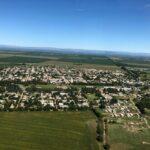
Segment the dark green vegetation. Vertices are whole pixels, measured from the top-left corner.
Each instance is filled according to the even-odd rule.
[[[103,148],[106,150],[110,150],[110,146],[109,142],[108,138],[109,140],[108,127],[108,120],[107,116],[103,111],[102,109],[95,109],[94,107],[93,112],[96,116],[97,118],[97,131],[96,129],[97,135],[97,141],[99,141],[102,146],[103,144]]]
[[[9,64],[11,65],[12,63],[15,64],[25,63],[30,64],[35,63],[43,65],[56,65],[54,64],[61,65],[74,65],[78,67],[78,66],[87,65],[85,64],[89,65],[88,68],[91,65],[98,66],[98,65],[106,67],[115,67],[115,65],[112,60],[104,56],[87,55],[79,54],[73,55],[75,54],[68,54],[49,52],[13,52],[9,51],[9,52],[0,51],[0,64],[3,65]]]
[[[48,61],[48,59],[42,58],[29,57],[15,56],[11,56],[13,57],[8,57],[0,58],[0,61],[4,63],[17,63],[15,64],[20,63],[40,63],[46,61]]]
[[[98,146],[95,137],[96,130],[95,127],[95,118],[91,112],[20,112],[4,113],[0,112],[0,149],[25,150],[51,150],[49,149],[58,150],[98,150]]]
[[[150,134],[150,130],[148,129],[143,129],[143,131],[133,132],[128,131],[121,126],[122,125],[116,124],[111,124],[113,125],[109,125],[109,139],[111,147],[112,150],[121,150],[119,149],[124,150],[149,150]]]
[[[126,57],[116,56],[114,57],[110,56],[110,58],[106,56],[102,55],[98,55],[90,54],[92,55],[84,54],[76,54],[60,52],[50,51],[52,52],[44,52],[36,51],[38,52],[30,51],[27,52],[23,51],[0,51],[0,66],[12,65],[16,65],[24,63],[30,64],[35,63],[42,65],[58,65],[62,66],[68,65],[78,67],[96,68],[107,69],[114,69],[118,68],[118,64],[120,64],[126,67],[146,68],[150,68],[150,63],[149,58],[145,57],[139,58],[141,57]]]
[[[85,63],[93,64],[104,65],[109,65],[113,66],[114,64],[111,60],[104,56],[89,56],[83,55],[80,55],[76,56],[70,56],[66,57],[66,56],[62,58],[58,59],[61,61],[66,62],[71,62],[80,64]]]
[[[140,77],[142,81],[146,81],[150,80],[150,71],[143,71],[140,75]]]
[[[110,57],[110,58],[106,56],[101,55],[97,55],[91,54],[92,55],[80,54],[75,54],[51,51],[52,52],[37,52],[31,51],[27,52],[23,51],[10,51],[4,52],[6,51],[0,51],[0,67],[3,66],[10,65],[10,66],[14,65],[25,64],[30,64],[49,65],[57,65],[64,66],[68,65],[71,67],[75,67],[92,68],[111,69],[118,69],[120,66],[142,68],[149,68],[150,66],[150,60],[145,57],[140,58],[136,57],[135,58],[131,57],[120,57],[122,56]]]
[[[67,53],[54,51],[47,52],[33,51],[10,51],[4,52],[6,51],[0,51],[0,64],[8,64],[15,63],[13,64],[25,63],[29,63],[48,64],[62,64],[67,65],[65,64],[75,65],[79,66],[88,64],[89,65],[94,65],[99,66],[97,65],[103,66],[109,68],[109,66],[113,68],[116,66],[116,63],[120,63],[123,64],[128,67],[136,67],[143,68],[141,67],[148,68],[150,67],[150,62],[148,57],[125,57],[119,56],[111,57],[110,55],[110,58],[106,56],[102,55],[96,55],[92,54],[90,55],[82,54],[78,53],[74,54],[70,52]]]
[[[146,94],[148,95],[144,95],[141,100],[136,103],[136,105],[139,109],[141,112],[142,113],[144,114],[146,109],[150,109],[150,94]]]
[[[117,59],[112,59],[121,64],[123,64],[127,67],[133,67],[144,68],[142,67],[147,68],[149,68],[150,66],[150,62],[149,57],[145,57],[147,56],[143,57],[122,57],[116,60]]]

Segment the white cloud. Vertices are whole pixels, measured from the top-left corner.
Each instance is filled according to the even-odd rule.
[[[150,8],[150,3],[148,4],[147,5],[146,3],[145,8]]]

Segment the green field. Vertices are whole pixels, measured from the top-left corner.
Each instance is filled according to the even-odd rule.
[[[57,85],[53,84],[48,84],[44,85],[41,84],[36,86],[37,88],[46,89],[53,89],[57,87]]]
[[[121,126],[122,125],[117,124],[113,124],[109,126],[109,139],[111,147],[112,150],[121,150],[119,149],[124,150],[149,150],[150,142],[150,130],[146,129],[143,129],[143,131],[134,132],[128,131]],[[144,144],[142,143],[145,142]]]
[[[40,65],[55,65],[66,66],[66,65],[71,67],[88,68],[104,69],[113,70],[118,69],[120,68],[116,66],[116,63],[121,63],[128,67],[150,68],[150,63],[149,58],[145,57],[131,57],[125,56],[127,57],[115,56],[110,56],[110,58],[102,55],[94,55],[78,54],[64,53],[52,51],[48,52],[44,52],[40,51],[41,52],[29,51],[10,51],[4,52],[6,51],[0,51],[0,65],[3,64],[3,65],[10,64],[12,65],[13,64],[27,63],[32,64],[32,63]]]
[[[100,98],[98,97],[94,94],[88,94],[90,93],[86,94],[88,100],[91,101],[92,101],[96,99],[96,100]]]
[[[86,55],[82,55],[78,54],[78,55],[58,53],[52,52],[20,52],[14,51],[8,52],[0,51],[0,64],[1,66],[10,65],[16,65],[24,63],[27,64],[47,65],[51,65],[66,66],[81,68],[89,68],[108,69],[117,69],[118,67],[114,64],[112,60],[104,56]]]
[[[0,112],[0,149],[3,150],[98,150],[98,146],[95,137],[96,137],[95,132],[96,134],[95,123],[95,118],[91,112],[13,112],[9,113],[5,112]]]

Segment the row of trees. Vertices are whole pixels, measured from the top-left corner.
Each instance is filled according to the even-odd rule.
[[[110,148],[110,146],[108,142],[108,123],[107,119],[104,114],[99,110],[101,109],[93,109],[93,111],[97,118],[97,130],[96,128],[97,138],[96,138],[99,142],[103,142],[103,146],[105,150],[109,150]]]
[[[142,114],[145,114],[146,112],[146,110],[150,110],[150,94],[146,94],[148,95],[144,95],[141,100],[139,100],[136,104],[137,108],[138,107]]]
[[[41,101],[27,101],[29,102],[25,102],[25,106],[23,107],[22,107],[18,105],[17,107],[17,104],[13,104],[14,106],[14,108],[12,108],[10,107],[12,103],[8,102],[7,101],[4,105],[4,108],[2,108],[1,106],[0,111],[59,111],[57,110],[61,109],[65,111],[75,111],[79,110],[80,111],[84,111],[90,109],[87,107],[79,107],[73,103],[71,102],[68,106],[68,108],[65,108],[53,107],[49,104],[48,104],[44,106],[39,102]]]
[[[0,93],[2,93],[6,91],[11,92],[21,92],[22,90],[17,84],[13,84],[9,83],[11,84],[7,84],[4,86],[5,85],[0,85]]]

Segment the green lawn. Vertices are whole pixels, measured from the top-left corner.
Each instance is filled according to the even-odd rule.
[[[96,99],[96,100],[100,98],[98,97],[94,94],[88,94],[90,93],[86,94],[88,100],[91,101],[92,101]]]
[[[150,130],[146,129],[145,129],[142,131],[137,132],[135,133],[128,131],[122,127],[123,126],[116,124],[114,124],[109,126],[109,139],[112,150],[121,150],[119,149],[124,150],[149,150],[150,138]],[[142,142],[146,142],[149,144],[142,144]]]
[[[36,86],[37,88],[46,89],[53,89],[57,87],[57,85],[53,84],[46,84],[44,85],[40,84]]]
[[[0,115],[0,150],[97,150],[98,146],[95,137],[95,118],[91,112],[1,112]]]

